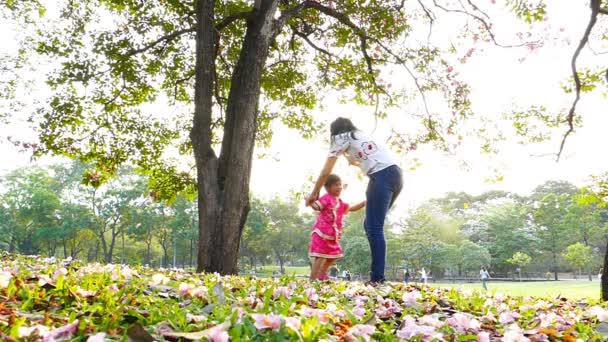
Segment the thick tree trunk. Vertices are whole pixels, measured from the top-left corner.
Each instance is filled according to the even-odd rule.
[[[218,272],[222,274],[236,274],[240,239],[249,208],[249,187],[253,150],[255,142],[256,121],[262,74],[271,41],[274,39],[272,27],[274,15],[277,9],[278,0],[262,0],[247,22],[247,30],[243,43],[239,59],[232,76],[230,93],[226,110],[223,139],[219,159],[211,146],[211,122],[214,52],[214,1],[206,0],[199,0],[197,8],[197,33],[195,99],[195,116],[191,136],[197,169],[198,183],[199,231],[198,271]]]

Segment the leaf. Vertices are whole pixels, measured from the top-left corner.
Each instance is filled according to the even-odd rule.
[[[222,304],[224,303],[226,298],[225,295],[223,286],[219,282],[215,284],[212,289],[213,295],[217,298],[218,304]]]
[[[142,325],[138,323],[136,323],[129,327],[127,331],[127,335],[129,339],[129,341],[134,342],[152,342],[155,340]]]
[[[166,337],[183,338],[189,340],[197,340],[195,341],[202,340],[208,338],[211,332],[214,331],[221,330],[226,331],[230,326],[230,322],[227,321],[221,324],[202,331],[194,332],[181,333],[175,332],[163,332],[162,335]]]
[[[606,337],[608,337],[608,323],[604,322],[602,322],[597,325],[596,330],[599,333],[603,336]]]

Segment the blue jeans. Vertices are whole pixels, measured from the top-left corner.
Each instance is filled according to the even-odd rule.
[[[371,253],[371,272],[370,277],[372,282],[382,282],[386,279],[384,275],[386,254],[386,243],[384,235],[384,224],[387,213],[402,189],[403,183],[401,170],[396,164],[369,175],[369,181],[366,193],[366,215],[364,223],[364,227],[370,247]]]

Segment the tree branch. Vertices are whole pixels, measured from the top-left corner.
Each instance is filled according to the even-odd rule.
[[[597,17],[600,12],[600,8],[601,0],[591,0],[590,4],[591,10],[591,15],[585,31],[572,57],[571,64],[572,73],[575,84],[575,98],[569,111],[566,121],[569,127],[562,139],[556,161],[559,161],[567,138],[574,130],[574,126],[573,122],[577,105],[580,99],[581,87],[581,83],[577,69],[576,62],[581,51],[587,43],[591,32],[597,21]]]
[[[251,16],[252,12],[253,11],[242,11],[244,12],[239,12],[228,16],[224,18],[218,23],[214,26],[216,31],[221,31],[235,21],[241,19],[247,19]]]
[[[307,35],[300,31],[295,28],[295,27],[291,26],[292,31],[295,35],[300,37],[313,48],[318,51],[326,55],[333,57],[338,57],[327,50],[320,47],[315,44],[309,39]]]
[[[162,42],[168,42],[184,34],[194,32],[196,31],[195,28],[186,28],[188,29],[183,29],[166,35],[161,37],[154,41],[149,43],[138,49],[134,49],[129,51],[122,56],[129,57],[146,51],[154,47]]]
[[[473,18],[482,24],[490,36],[490,37],[494,44],[500,47],[506,48],[519,47],[524,46],[529,43],[524,43],[516,45],[505,45],[498,43],[493,32],[492,32],[490,24],[486,20],[475,14],[471,13],[467,11],[455,9],[449,9],[443,6],[438,4],[436,0],[433,0],[434,5],[439,8],[446,12],[457,13],[463,14],[469,16]]]

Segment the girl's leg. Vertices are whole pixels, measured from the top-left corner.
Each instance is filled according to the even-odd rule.
[[[317,280],[322,273],[320,272],[322,268],[324,261],[324,259],[319,257],[315,257],[312,263],[312,267],[310,276],[310,280]]]
[[[396,166],[392,166],[371,175],[366,193],[367,202],[366,207],[366,214],[364,226],[370,247],[372,260],[370,279],[373,282],[383,282],[385,278],[384,274],[386,254],[386,243],[383,229],[386,215],[389,209],[401,191],[402,185],[402,181],[401,170]]]
[[[327,275],[329,270],[331,266],[335,261],[335,259],[326,258],[324,261],[320,274],[323,275]]]

